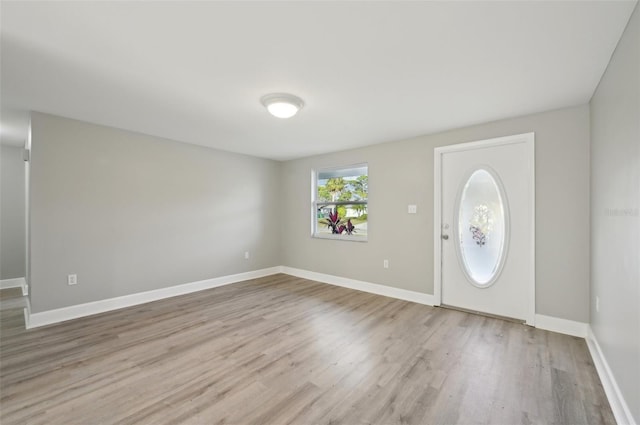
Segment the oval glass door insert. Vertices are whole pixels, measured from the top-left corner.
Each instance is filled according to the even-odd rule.
[[[495,173],[481,167],[472,173],[459,192],[457,218],[458,227],[457,236],[459,249],[458,251],[463,270],[471,283],[479,287],[487,287],[494,283],[502,268],[506,255],[507,248],[508,218],[508,210],[501,182]]]

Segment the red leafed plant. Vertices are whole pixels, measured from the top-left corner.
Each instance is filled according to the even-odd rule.
[[[327,227],[331,229],[333,234],[341,234],[344,232],[349,235],[355,234],[355,226],[351,223],[351,219],[348,219],[345,226],[342,221],[338,214],[337,210],[333,210],[333,211],[329,213],[329,216],[326,220]]]
[[[341,225],[341,219],[338,214],[337,210],[334,209],[333,211],[329,213],[329,217],[325,220],[327,220],[327,226],[331,229],[333,234],[340,234],[344,231],[345,227],[344,225]]]
[[[353,235],[351,234],[355,233],[355,226],[351,223],[351,219],[348,219],[347,222],[345,229],[345,230],[348,235]]]

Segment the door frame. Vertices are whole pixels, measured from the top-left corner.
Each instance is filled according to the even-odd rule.
[[[529,184],[531,189],[529,195],[529,201],[532,208],[529,225],[530,231],[530,252],[529,263],[531,272],[527,280],[527,301],[528,309],[526,324],[535,327],[535,191],[535,132],[469,142],[434,148],[434,269],[434,306],[440,306],[442,298],[442,241],[441,236],[442,216],[442,158],[444,153],[458,152],[512,144],[524,143],[528,148],[527,163],[529,170]]]

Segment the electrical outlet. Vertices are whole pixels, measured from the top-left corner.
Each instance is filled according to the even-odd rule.
[[[386,269],[390,268],[389,267],[389,262],[386,258],[384,261],[383,259],[383,267]]]
[[[250,257],[250,255],[249,251],[246,251],[244,254],[245,261],[246,259],[247,261]]]
[[[69,274],[68,277],[67,281],[68,285],[76,285],[77,283],[77,275],[75,274]]]
[[[597,295],[595,298],[595,304],[596,312],[599,312],[600,310],[600,303],[599,298]]]

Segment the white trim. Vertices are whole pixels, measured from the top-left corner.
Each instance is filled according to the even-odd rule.
[[[22,287],[27,284],[24,277],[19,277],[21,278],[16,278],[6,279],[0,280],[0,289],[6,289]]]
[[[442,240],[441,236],[442,232],[442,193],[441,195],[442,185],[441,167],[442,161],[442,149],[437,147],[434,151],[434,226],[433,232],[434,250],[434,306],[440,306],[442,297],[442,272],[441,268],[442,264]]]
[[[23,310],[25,327],[27,329],[31,328],[30,327],[31,307],[29,298],[27,296],[26,301],[26,305]]]
[[[281,266],[274,267],[204,280],[133,294],[102,300],[36,313],[30,313],[25,321],[27,329],[43,326],[64,321],[110,311],[176,296],[221,286],[242,281],[273,275],[281,272]]]
[[[531,208],[530,221],[529,225],[530,233],[530,254],[529,265],[530,269],[529,278],[529,300],[528,319],[526,323],[531,326],[535,325],[536,306],[535,302],[536,298],[536,258],[535,254],[536,250],[536,213],[535,194],[536,190],[535,185],[535,133],[531,132],[526,134],[526,142],[530,150],[528,157],[530,193],[529,204]]]
[[[616,422],[621,425],[637,425],[626,402],[598,342],[592,328],[588,325],[587,331],[588,333],[586,340],[589,350],[606,395],[614,415]]]
[[[0,280],[0,289],[21,288],[23,296],[28,295],[28,287],[26,281],[24,277],[19,277],[21,278],[16,278]]]
[[[29,329],[119,309],[226,285],[252,279],[264,277],[280,273],[328,284],[431,306],[435,305],[435,299],[434,295],[368,282],[284,266],[277,266],[268,268],[173,286],[140,293],[133,294],[35,313],[31,313],[30,303],[27,298],[27,306],[24,310],[26,328]],[[586,338],[589,324],[549,316],[535,315],[535,326],[541,329]]]
[[[531,189],[529,193],[529,201],[532,211],[530,218],[531,246],[530,268],[527,297],[527,312],[526,323],[533,327],[536,321],[535,308],[535,132],[521,134],[471,142],[438,147],[434,148],[434,272],[434,305],[440,305],[442,298],[442,272],[441,268],[442,260],[441,248],[442,202],[442,174],[441,165],[443,153],[457,152],[518,143],[524,143],[531,149],[528,156],[529,182]]]
[[[530,133],[525,133],[488,139],[464,143],[460,143],[437,147],[436,146],[435,151],[441,153],[475,150],[480,147],[485,148],[511,144],[516,143],[528,143],[534,136],[535,132],[528,132]]]
[[[336,234],[316,233],[312,235],[312,238],[318,239],[333,240],[347,241],[356,242],[368,242],[368,236],[346,235]]]
[[[586,338],[587,336],[588,323],[581,322],[549,316],[537,314],[535,316],[535,327],[541,329],[577,337]]]
[[[281,272],[293,276],[342,287],[394,298],[417,303],[432,306],[434,300],[433,295],[372,283],[347,278],[304,270],[285,266],[281,266]]]

